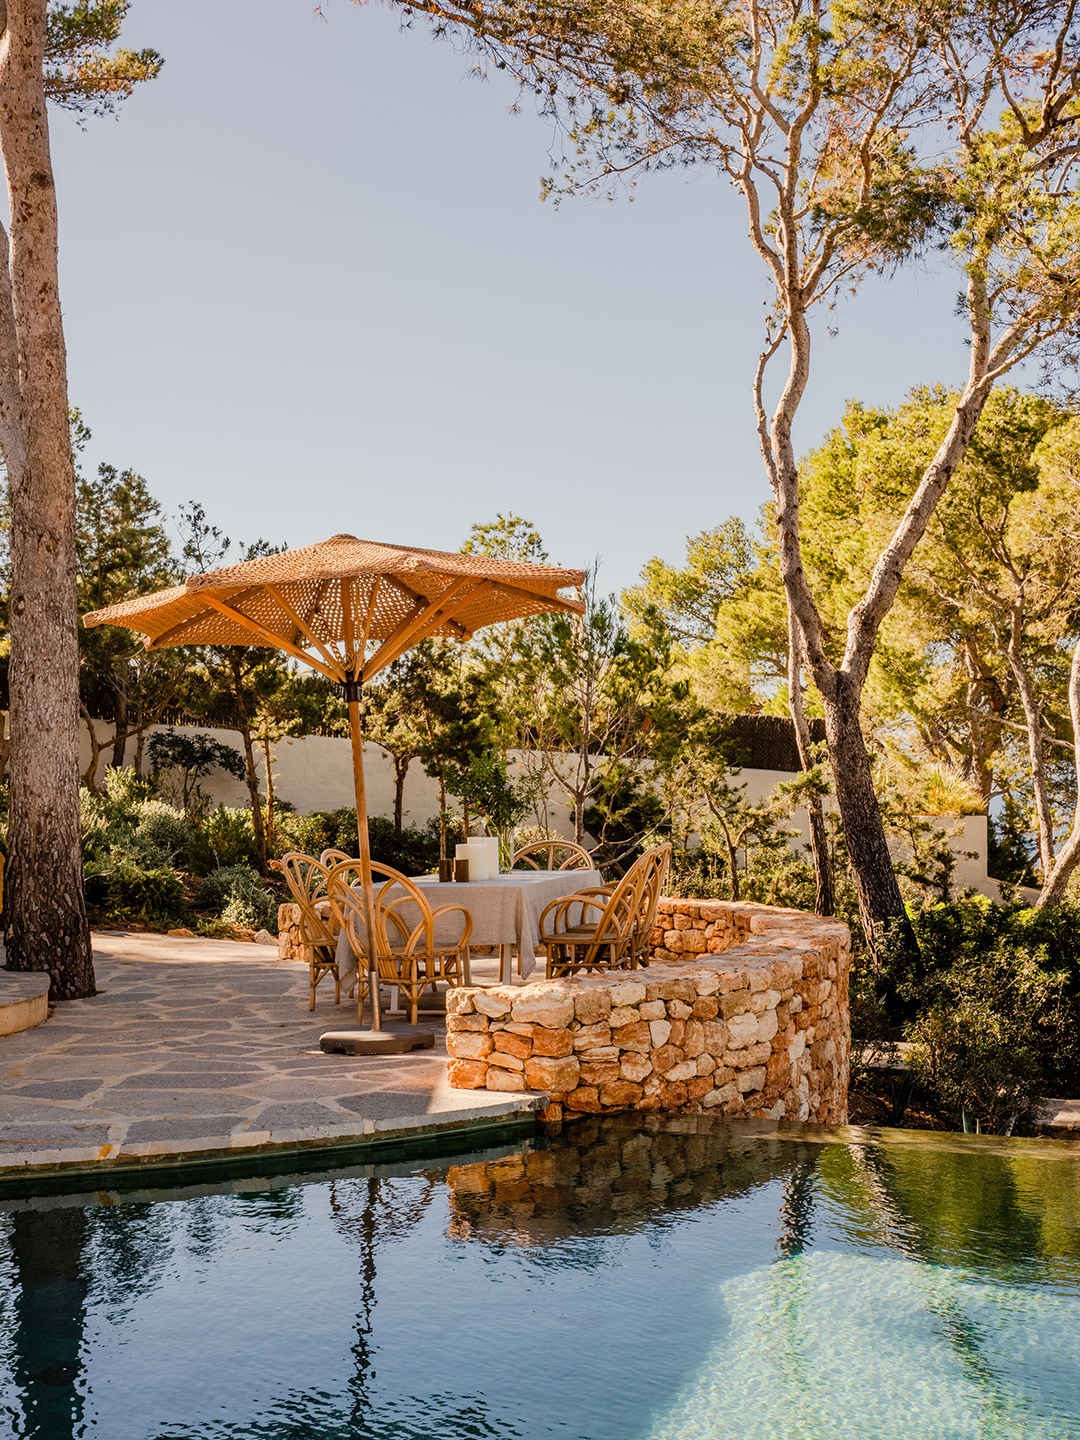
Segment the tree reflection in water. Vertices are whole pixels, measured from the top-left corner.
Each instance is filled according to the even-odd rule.
[[[83,1377],[82,1348],[89,1286],[83,1262],[87,1230],[85,1210],[75,1206],[49,1209],[17,1209],[10,1217],[9,1241],[16,1277],[13,1377],[22,1401],[22,1435],[29,1440],[71,1440],[82,1429],[83,1397],[80,1382]]]

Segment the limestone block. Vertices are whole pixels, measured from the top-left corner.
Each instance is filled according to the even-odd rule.
[[[642,1020],[648,1021],[665,1019],[667,1015],[666,1003],[662,1000],[655,1000],[642,1003],[638,1008],[638,1012]]]
[[[702,931],[695,930],[682,933],[683,954],[701,954],[708,950],[708,941]]]
[[[448,1065],[448,1080],[451,1088],[477,1089],[485,1087],[488,1068],[485,1062],[463,1059],[452,1059]]]
[[[688,1059],[677,1064],[665,1071],[661,1071],[668,1082],[692,1080],[697,1077],[696,1060]],[[707,1088],[711,1087],[711,1082]]]
[[[748,1011],[751,996],[749,989],[744,987],[722,995],[719,1002],[720,1013],[725,1020]]]
[[[509,1000],[497,992],[481,990],[476,992],[474,998],[474,1006],[477,1011],[492,1018],[501,1018],[511,1013],[511,1004]]]
[[[532,1051],[531,1041],[507,1031],[501,1031],[494,1038],[494,1049],[495,1053],[512,1055],[523,1061],[529,1057]],[[493,1054],[489,1063],[496,1063]]]
[[[671,1023],[666,1020],[657,1020],[650,1022],[649,1027],[652,1043],[656,1048],[666,1044],[671,1032]]]
[[[451,987],[446,994],[445,1007],[447,1015],[474,1013],[475,1008],[473,998],[476,991],[460,987]]]
[[[759,1043],[770,1041],[776,1035],[778,1028],[778,1021],[775,1008],[764,1012],[757,1017],[757,1039]]]
[[[704,1107],[709,1108],[722,1105],[731,1105],[737,1103],[740,1097],[738,1090],[734,1084],[729,1083],[721,1087],[712,1089],[703,1099],[702,1103]]]
[[[534,1033],[536,1027],[530,1024],[523,1024],[513,1021],[502,1021],[503,1027],[509,1032],[531,1039]]]
[[[738,1090],[744,1094],[760,1089],[764,1086],[766,1079],[766,1068],[762,1066],[740,1072],[736,1082]]]
[[[612,1042],[622,1051],[635,1051],[646,1055],[651,1049],[653,1043],[649,1025],[642,1020],[613,1030],[611,1034]]]
[[[618,1061],[601,1063],[583,1061],[581,1065],[581,1084],[602,1086],[610,1084],[620,1079],[620,1067]]]
[[[612,1009],[608,1018],[608,1022],[613,1031],[617,1028],[637,1022],[640,1018],[638,1009],[634,1007],[622,1006]]]
[[[570,1057],[539,1057],[535,1055],[526,1062],[524,1072],[525,1078],[530,1089],[561,1093],[570,1091],[576,1088],[579,1082],[580,1066],[576,1058]]]
[[[672,999],[666,1003],[667,1016],[673,1020],[685,1020],[689,1018],[692,1012],[691,1006],[681,999]]]
[[[609,1046],[599,1046],[576,1052],[581,1063],[590,1062],[595,1063],[599,1062],[618,1061],[620,1057],[619,1046],[613,1045]]]
[[[706,1095],[710,1093],[713,1087],[711,1077],[695,1077],[686,1081],[688,1101],[693,1102],[702,1100]]]
[[[613,1007],[631,1007],[638,1006],[645,998],[645,985],[638,981],[621,981],[611,985],[608,992],[610,996]]]
[[[574,1003],[571,996],[548,991],[531,994],[527,994],[515,1000],[512,1009],[512,1019],[522,1023],[530,1022],[554,1029],[568,1028],[574,1014]]]
[[[715,997],[709,996],[699,996],[692,1008],[693,1017],[700,1020],[708,1020],[713,1019],[719,1014],[719,1004]]]
[[[638,1084],[623,1080],[615,1080],[604,1085],[599,1094],[599,1099],[602,1106],[609,1107],[621,1107],[635,1104],[641,1100],[643,1096],[642,1087]]]
[[[685,1023],[685,1032],[680,1043],[688,1057],[695,1058],[704,1052],[706,1048],[703,1022],[692,1019]]]
[[[521,1057],[496,1050],[487,1055],[489,1066],[515,1071],[523,1071],[525,1062]]]
[[[727,1022],[730,1034],[729,1049],[736,1050],[750,1046],[756,1042],[758,1037],[758,1017],[749,1012],[731,1015]]]
[[[605,1022],[583,1026],[573,1032],[573,1042],[575,1050],[585,1050],[600,1046],[606,1046],[612,1044],[612,1037],[609,1025]]]
[[[703,1022],[703,1032],[706,1049],[713,1055],[721,1055],[727,1050],[730,1034],[728,1027],[724,1022],[717,1020]]]
[[[630,1052],[622,1054],[620,1068],[620,1074],[622,1078],[640,1084],[653,1070],[652,1061],[645,1055],[641,1055]]]
[[[600,1103],[597,1087],[579,1086],[565,1097],[564,1105],[571,1110],[589,1113],[598,1113],[602,1108]]]
[[[660,1093],[661,1109],[677,1109],[686,1104],[688,1096],[686,1084],[682,1082],[664,1083]]]
[[[525,1092],[526,1088],[525,1078],[522,1074],[499,1068],[490,1068],[486,1078],[486,1088],[495,1091]]]
[[[489,1024],[487,1017],[475,1013],[464,1015],[451,1015],[447,1017],[447,1028],[449,1032],[487,1032]]]
[[[463,1032],[450,1032],[447,1036],[447,1053],[454,1058],[480,1060],[485,1059],[492,1051],[494,1047],[492,1037],[487,1033]]]
[[[665,1045],[657,1048],[652,1052],[651,1058],[655,1072],[663,1075],[669,1070],[687,1058],[681,1048],[673,1045]]]
[[[686,1022],[681,1020],[672,1020],[668,1039],[668,1043],[681,1046],[684,1037],[686,1026]]]
[[[606,1022],[612,1008],[610,992],[599,989],[585,989],[574,996],[575,1017],[582,1025],[591,1025],[602,1021]]]
[[[716,1061],[713,1056],[706,1052],[698,1055],[695,1062],[696,1072],[699,1076],[705,1076],[712,1075],[716,1068]]]
[[[550,1029],[537,1025],[533,1030],[532,1055],[555,1058],[568,1056],[573,1053],[573,1033],[568,1029]]]

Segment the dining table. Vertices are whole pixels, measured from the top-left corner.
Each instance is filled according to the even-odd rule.
[[[462,906],[471,914],[473,925],[469,946],[498,946],[500,953],[500,984],[510,984],[514,950],[519,954],[519,971],[524,980],[535,968],[534,950],[539,943],[539,921],[545,909],[553,900],[604,884],[602,875],[595,869],[564,870],[516,870],[483,880],[443,883],[436,874],[411,878],[422,891],[433,910],[445,905]],[[336,953],[341,989],[346,992],[356,978],[357,961],[344,928],[338,934]],[[436,920],[436,940],[454,940],[461,934],[460,917],[452,915]],[[410,928],[420,922],[420,910],[413,902],[398,906],[396,912]],[[465,953],[462,980],[467,985],[472,983],[469,956]],[[393,900],[392,890],[386,899]]]

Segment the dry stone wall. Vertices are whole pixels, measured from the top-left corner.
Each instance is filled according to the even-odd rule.
[[[849,933],[842,923],[796,912],[746,904],[663,899],[653,937],[651,964],[645,969],[538,982],[525,987],[463,988],[447,992],[449,1082],[456,1088],[544,1092],[549,1098],[548,1118],[623,1110],[700,1112],[829,1123],[846,1123],[850,1030],[848,1005]]]

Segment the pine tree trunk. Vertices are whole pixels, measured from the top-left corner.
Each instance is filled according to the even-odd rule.
[[[267,854],[266,837],[259,794],[259,786],[258,775],[255,763],[255,752],[251,730],[246,724],[238,728],[243,742],[246,766],[246,781],[248,789],[256,852],[256,863],[260,873],[265,875],[267,870]]]
[[[129,732],[128,721],[128,706],[126,689],[122,687],[117,690],[114,711],[114,740],[111,761],[112,768],[122,768],[125,760],[126,746]]]
[[[847,843],[863,928],[874,954],[881,955],[881,942],[889,931],[899,929],[904,942],[914,947],[915,942],[890,855],[873,782],[870,762],[859,720],[859,691],[843,674],[837,674],[833,697],[824,697],[826,732],[839,809]]]
[[[788,608],[788,671],[789,709],[794,726],[801,768],[805,772],[813,768],[810,728],[805,714],[801,677],[801,639],[796,619],[789,603]],[[809,798],[806,808],[810,829],[811,849],[815,875],[815,914],[831,917],[835,909],[835,895],[830,855],[821,797],[815,795]]]
[[[8,0],[5,37],[0,52],[0,145],[7,177],[12,228],[10,254],[0,252],[0,438],[8,468],[11,497],[10,695],[12,744],[8,862],[6,875],[7,963],[10,969],[49,971],[53,999],[75,999],[96,993],[83,888],[78,797],[79,713],[75,532],[75,480],[69,433],[66,358],[57,275],[57,213],[43,81],[47,0]]]
[[[395,834],[400,835],[402,830],[403,822],[403,804],[404,790],[408,771],[411,761],[411,757],[401,757],[393,754],[392,759],[395,778],[395,792],[393,822]]]

